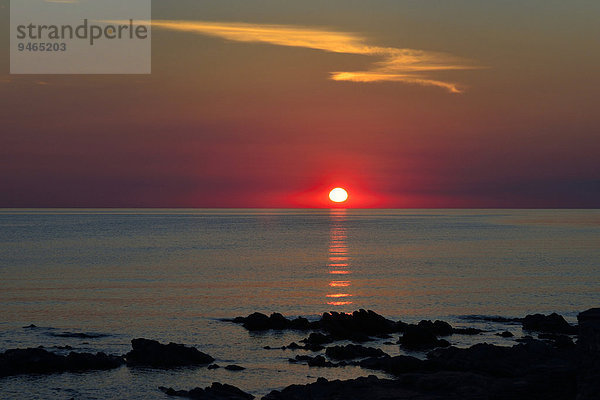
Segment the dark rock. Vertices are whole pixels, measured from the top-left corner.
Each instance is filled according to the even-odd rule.
[[[286,329],[305,330],[318,330],[326,332],[337,340],[349,340],[357,342],[362,342],[369,341],[371,336],[383,336],[391,333],[402,332],[406,324],[389,320],[379,315],[372,311],[361,310],[349,314],[334,312],[324,313],[319,321],[314,322],[310,322],[305,318],[300,317],[293,320],[287,319],[277,312],[270,316],[260,313],[254,313],[246,317],[238,317],[228,321],[242,324],[247,329],[251,331],[264,331],[272,329],[281,330]]]
[[[106,370],[116,368],[122,365],[123,361],[122,357],[107,355],[103,353],[92,354],[88,353],[76,353],[72,352],[65,356],[60,355],[49,352],[40,348],[30,348],[26,349],[12,349],[0,354],[0,376],[14,375],[32,373],[49,373],[71,371],[102,370]]]
[[[380,379],[374,376],[368,376],[351,380],[341,381],[339,380],[329,381],[324,378],[320,378],[314,383],[306,385],[295,385],[289,386],[280,391],[273,391],[264,397],[263,400],[336,400],[342,399],[355,400],[361,400],[365,399],[374,400],[392,399],[401,400],[407,399],[416,400],[454,400],[463,399],[470,400],[476,398],[468,396],[460,396],[445,392],[443,396],[439,395],[434,392],[428,393],[421,389],[408,387],[411,385],[401,383],[396,380]]]
[[[324,313],[319,323],[319,328],[327,332],[337,339],[345,339],[357,342],[364,342],[370,340],[370,336],[394,333],[404,328],[404,324],[395,322],[387,319],[380,315],[370,310],[361,309],[350,314],[334,312]]]
[[[563,317],[556,313],[553,313],[549,315],[538,314],[528,315],[522,320],[523,329],[533,331],[550,333],[577,334],[577,327],[571,326]]]
[[[581,371],[578,382],[578,395],[577,400],[596,400],[600,391],[600,308],[594,308],[583,312],[578,315],[579,331],[579,336],[577,344],[578,355],[580,353],[580,363],[579,367]]]
[[[427,355],[431,368],[438,370],[453,370],[468,371],[478,373],[485,373],[496,376],[515,377],[523,376],[537,365],[552,366],[565,369],[565,373],[571,372],[572,360],[569,353],[557,350],[541,341],[534,340],[510,347],[497,346],[484,343],[475,345],[466,349],[461,349],[453,347],[436,349]]]
[[[555,347],[559,348],[563,348],[574,347],[575,345],[573,341],[570,336],[560,334],[544,333],[540,333],[538,336],[539,339],[547,341],[551,343]]]
[[[326,348],[326,355],[330,358],[336,360],[346,360],[358,358],[375,357],[379,357],[387,355],[380,349],[370,347],[366,347],[359,345],[349,344],[345,346],[334,346]]]
[[[301,346],[294,342],[291,343],[287,346],[282,347],[283,350],[289,349],[290,350],[304,350],[316,352],[324,349],[324,345],[318,344],[325,339],[326,343],[330,343],[329,340],[333,341],[333,339],[327,339],[324,335],[316,333],[312,333],[309,337],[302,340],[305,344]],[[312,336],[317,335],[319,336]]]
[[[468,328],[453,328],[453,334],[472,335],[477,335],[485,331],[475,328],[470,327]]]
[[[305,355],[299,355],[292,359],[288,360],[293,363],[302,362],[307,362],[309,367],[338,367],[348,365],[344,362],[340,363],[333,363],[327,360],[321,355],[314,357],[309,356]]]
[[[33,324],[29,324],[31,325],[25,326],[24,325],[23,329],[30,329],[37,328],[37,326]]]
[[[496,336],[499,336],[505,338],[510,338],[515,336],[512,333],[508,331],[505,331],[501,333],[496,333]]]
[[[193,347],[188,347],[181,344],[170,343],[165,345],[153,340],[140,338],[132,340],[132,346],[133,350],[126,354],[125,358],[128,365],[146,365],[156,367],[167,367],[186,366],[208,364],[214,361],[214,358],[204,353]]]
[[[600,308],[593,308],[578,314],[579,336],[578,345],[585,351],[595,354],[600,354]]]
[[[380,370],[394,375],[398,375],[409,372],[416,372],[424,370],[426,367],[426,363],[422,360],[409,356],[401,355],[393,357],[386,356],[388,357],[369,358],[361,361],[358,365],[363,368],[375,370]]]
[[[419,325],[411,325],[406,328],[403,336],[399,339],[399,343],[404,347],[408,349],[413,349],[417,350],[422,349],[428,349],[436,347],[450,346],[447,341],[438,339],[433,330]]]
[[[233,365],[228,365],[224,367],[224,369],[232,371],[238,371],[245,370],[246,368],[236,365],[235,365],[231,364]]]
[[[56,349],[63,350],[71,350],[73,349],[72,346],[66,345],[64,346],[55,346]]]
[[[330,335],[325,335],[321,333],[315,332],[314,332],[310,334],[308,338],[303,339],[300,341],[307,344],[320,345],[332,343],[335,339]]]
[[[236,323],[244,324],[242,325],[250,331],[284,330],[289,329],[305,331],[311,329],[311,323],[305,318],[300,317],[293,320],[289,320],[279,313],[274,313],[269,316],[258,312],[256,312],[246,317],[237,317],[232,320],[226,320]]]
[[[212,370],[222,368],[217,364],[212,364],[208,366],[207,369]]]
[[[519,338],[515,339],[516,342],[523,343],[528,343],[536,341],[533,337],[529,335],[526,335],[521,338]]]
[[[447,336],[453,334],[453,329],[451,325],[446,322],[438,320],[432,322],[429,320],[423,320],[419,322],[418,326],[424,329],[427,329],[433,332],[437,336]]]
[[[261,313],[255,312],[244,319],[243,326],[247,329],[251,331],[260,331],[267,330],[271,329],[270,320],[267,315]]]
[[[211,386],[204,389],[198,387],[189,391],[181,390],[176,391],[173,388],[159,387],[159,390],[170,396],[184,397],[193,399],[208,400],[249,400],[254,399],[254,396],[244,392],[235,386],[214,382]]]

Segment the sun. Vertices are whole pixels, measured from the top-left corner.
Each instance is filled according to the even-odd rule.
[[[345,202],[348,198],[348,194],[346,190],[342,188],[339,187],[334,189],[329,193],[329,197],[332,202],[339,203]]]

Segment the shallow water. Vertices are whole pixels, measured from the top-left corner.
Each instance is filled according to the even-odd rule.
[[[511,345],[512,341],[492,335],[505,327],[519,335],[521,326],[504,326],[461,318],[466,315],[522,316],[534,312],[559,312],[573,322],[577,313],[600,303],[600,210],[59,210],[0,210],[0,349],[33,346],[73,346],[75,351],[105,351],[117,354],[126,353],[134,336],[191,344],[212,355],[220,365],[235,363],[249,368],[240,372],[201,369],[160,370],[123,368],[106,372],[13,377],[0,379],[0,398],[166,398],[155,388],[160,385],[189,388],[219,381],[259,394],[294,383],[313,382],[317,376],[347,378],[370,373],[356,368],[316,369],[286,362],[297,353],[262,349],[263,345],[280,346],[304,337],[294,333],[250,334],[239,326],[223,322],[219,318],[246,315],[254,311],[317,318],[324,310],[350,311],[360,308],[372,309],[385,316],[410,322],[438,317],[460,326],[483,326],[491,331],[482,337],[451,337],[451,342],[466,346],[476,339]],[[57,332],[102,333],[108,336],[87,339],[56,337]],[[398,346],[385,345],[378,343],[389,354],[400,354]],[[41,328],[22,329],[32,323]]]

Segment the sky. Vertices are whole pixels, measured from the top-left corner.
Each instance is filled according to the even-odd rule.
[[[597,208],[600,204],[600,30],[598,1],[512,0],[499,1],[357,0],[302,1],[260,0],[154,0],[153,4],[152,75],[9,75],[9,57],[0,56],[0,207],[329,207],[327,191],[339,185],[350,193],[348,208]],[[9,55],[9,0],[0,0],[0,54]]]

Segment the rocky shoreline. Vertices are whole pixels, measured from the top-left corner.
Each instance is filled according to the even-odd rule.
[[[390,320],[372,311],[360,310],[350,314],[332,312],[323,314],[317,322],[302,318],[289,319],[278,313],[267,315],[258,313],[223,321],[242,325],[247,331],[291,330],[305,332],[307,336],[298,343],[294,342],[279,348],[324,353],[313,355],[303,354],[290,358],[288,362],[305,364],[310,368],[338,368],[350,365],[364,369],[367,376],[371,370],[393,375],[396,379],[383,379],[373,376],[341,381],[328,381],[322,377],[309,385],[292,385],[280,391],[273,391],[265,396],[264,400],[301,399],[330,400],[337,399],[567,399],[587,400],[598,399],[600,395],[600,307],[579,313],[577,326],[572,326],[559,314],[536,314],[501,321],[519,324],[531,335],[516,340],[512,347],[480,343],[464,349],[451,346],[447,338],[453,335],[476,335],[482,331],[474,328],[455,328],[446,322],[423,320],[416,325]],[[173,343],[163,344],[153,340],[138,338],[132,340],[132,350],[123,356],[72,352],[66,355],[55,354],[42,348],[14,349],[0,353],[0,377],[20,374],[74,372],[112,369],[121,367],[134,368],[141,366],[155,368],[196,367],[219,368],[213,357],[193,347]],[[210,387],[185,390],[162,387],[157,389],[168,395],[196,399],[253,399],[252,395],[228,384],[214,383]],[[406,350],[428,352],[425,360],[406,355],[391,356],[367,343],[386,338]],[[228,364],[227,370],[240,371],[245,368]],[[499,336],[510,338],[512,333],[503,331]]]

